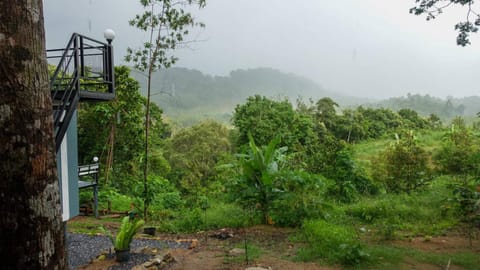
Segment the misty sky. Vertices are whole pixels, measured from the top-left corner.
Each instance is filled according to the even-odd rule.
[[[415,0],[207,0],[206,8],[194,12],[196,19],[205,23],[207,28],[195,32],[193,36],[198,42],[177,53],[180,58],[177,66],[197,69],[210,75],[227,75],[231,70],[264,67],[269,67],[304,76],[311,79],[327,89],[353,96],[380,98],[405,95],[409,93],[428,94],[444,98],[449,95],[457,97],[480,95],[480,33],[472,37],[472,44],[467,48],[456,46],[454,24],[466,17],[460,8],[448,10],[435,20],[428,22],[424,18],[408,14],[409,9]],[[114,40],[116,64],[121,64],[127,47],[138,47],[146,37],[143,33],[128,25],[128,21],[143,9],[137,0],[43,0],[48,48],[64,47],[72,32],[77,32],[103,41],[103,31],[107,28],[113,28],[118,36]]]

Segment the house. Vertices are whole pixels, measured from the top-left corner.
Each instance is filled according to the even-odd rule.
[[[111,43],[114,37],[114,31],[107,29],[105,33],[106,43],[75,33],[71,37],[66,47],[61,49],[47,50],[47,58],[51,66],[55,64],[56,68],[50,79],[53,107],[55,143],[57,155],[57,168],[60,185],[62,212],[63,222],[79,214],[79,188],[92,187],[96,198],[96,181],[80,181],[79,176],[94,175],[98,174],[98,163],[80,167],[78,163],[77,128],[77,110],[79,102],[99,102],[112,100],[115,96],[114,77],[113,50]]]

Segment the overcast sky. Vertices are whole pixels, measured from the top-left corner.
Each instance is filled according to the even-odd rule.
[[[425,18],[412,15],[407,12],[415,0],[211,0],[207,0],[207,7],[195,13],[195,17],[206,24],[206,28],[196,32],[193,37],[200,41],[177,53],[180,58],[177,66],[197,69],[210,75],[227,75],[231,70],[264,67],[269,67],[307,77],[329,90],[356,96],[379,98],[405,95],[409,93],[428,94],[439,97],[480,95],[480,33],[472,38],[472,45],[465,47],[456,46],[454,24],[465,17],[465,12],[459,9],[448,10],[435,20],[427,22]],[[48,48],[64,47],[73,31],[102,40],[104,29],[111,28],[116,31],[115,48],[116,64],[121,64],[127,47],[139,47],[145,35],[129,25],[128,21],[143,9],[137,0],[43,0]]]

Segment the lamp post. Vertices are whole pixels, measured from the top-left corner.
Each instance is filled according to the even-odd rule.
[[[114,70],[113,51],[112,42],[115,37],[115,32],[111,29],[106,29],[104,32],[104,38],[107,40],[108,44],[106,47],[106,51],[107,51],[105,59],[105,65],[104,65],[106,69],[105,72],[106,76],[105,79],[108,83],[109,81],[108,89],[110,93],[115,94],[114,79]]]

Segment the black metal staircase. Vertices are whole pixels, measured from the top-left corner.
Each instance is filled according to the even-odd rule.
[[[47,58],[50,65],[56,65],[56,69],[51,76],[50,82],[53,104],[53,111],[56,151],[58,151],[79,102],[82,101],[102,101],[111,100],[115,97],[114,80],[113,49],[111,45],[74,33],[67,44],[66,48],[60,49],[47,50]]]

